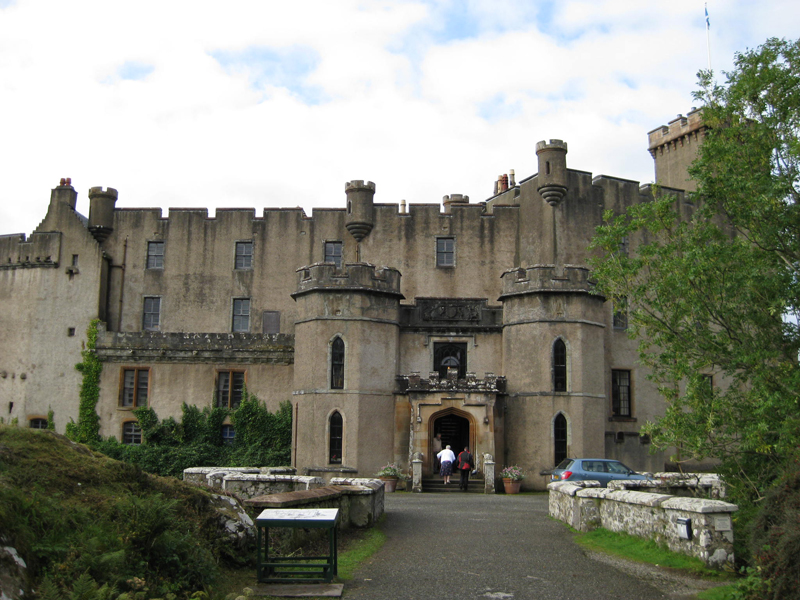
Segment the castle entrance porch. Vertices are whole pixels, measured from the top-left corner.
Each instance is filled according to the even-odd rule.
[[[420,458],[423,477],[430,477],[437,473],[433,440],[437,432],[442,434],[443,447],[450,443],[456,456],[468,444],[475,459],[477,468],[482,471],[484,456],[488,454],[494,458],[503,448],[503,400],[505,393],[505,378],[489,373],[481,380],[472,373],[467,373],[465,378],[459,379],[453,369],[444,380],[440,379],[437,372],[431,372],[430,378],[423,378],[417,373],[400,377],[400,390],[396,399],[399,404],[406,406],[398,415],[402,414],[406,420],[404,428],[398,421],[398,430],[408,434],[408,465]],[[404,435],[399,441],[404,445],[406,439]]]

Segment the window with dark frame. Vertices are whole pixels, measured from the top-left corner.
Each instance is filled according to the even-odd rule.
[[[122,444],[137,445],[142,443],[142,433],[137,421],[128,421],[122,424]]]
[[[345,346],[343,341],[340,337],[336,337],[332,342],[331,351],[331,374],[330,385],[331,389],[344,389],[344,376],[345,354]]]
[[[553,426],[554,428],[554,464],[559,465],[563,460],[567,458],[567,421],[565,417],[562,413],[559,413],[554,420]]]
[[[47,429],[48,420],[44,418],[33,418],[29,420],[29,427],[33,429],[43,429],[41,430]]]
[[[565,342],[559,338],[553,343],[553,388],[555,392],[567,392],[567,355]]]
[[[329,464],[342,464],[343,432],[343,419],[341,415],[338,411],[334,411],[330,417],[329,430]]]
[[[234,425],[226,424],[222,426],[221,431],[221,435],[223,443],[227,445],[232,445],[235,440],[235,432]]]
[[[120,397],[120,406],[134,408],[147,406],[148,402],[149,388],[149,368],[131,368],[122,370]]]
[[[613,317],[612,324],[614,329],[628,329],[628,309],[626,301],[620,301],[613,306]]]
[[[342,268],[342,257],[343,245],[341,241],[327,241],[325,244],[325,251],[324,262],[329,263],[335,263],[337,268]]]
[[[216,406],[222,408],[235,409],[239,407],[244,397],[245,381],[245,371],[227,370],[225,371],[219,371],[217,375],[216,398]]]
[[[631,372],[628,370],[612,370],[612,415],[618,417],[630,417],[632,413],[631,410]]]
[[[466,377],[467,365],[467,343],[434,342],[434,361],[433,370],[439,372],[440,379],[446,379],[449,367],[457,369],[458,377],[462,379]]]
[[[437,267],[453,267],[455,264],[455,240],[451,237],[441,237],[436,239],[436,263]]]
[[[233,332],[250,332],[250,298],[235,298],[233,301],[233,306],[232,329]]]
[[[148,242],[147,249],[147,269],[164,269],[164,251],[165,243],[162,241],[154,241]]]
[[[235,270],[243,270],[252,269],[253,247],[253,241],[242,241],[236,242],[235,251]]]
[[[151,331],[158,330],[160,325],[160,297],[144,297],[143,302],[143,329],[146,331]]]

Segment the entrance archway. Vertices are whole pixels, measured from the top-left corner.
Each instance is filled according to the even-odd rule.
[[[455,409],[448,409],[432,416],[429,429],[431,443],[437,433],[441,433],[443,449],[449,444],[456,456],[468,445],[472,449],[474,445],[474,431],[472,427],[472,421],[467,414]],[[431,469],[433,473],[437,472],[436,456],[432,456]]]

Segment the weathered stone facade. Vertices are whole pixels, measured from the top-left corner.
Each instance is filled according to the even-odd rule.
[[[651,196],[649,185],[567,168],[567,144],[556,140],[536,145],[535,174],[518,182],[505,178],[488,201],[472,204],[467,196],[452,194],[441,204],[375,204],[375,183],[347,182],[344,207],[314,210],[310,218],[300,209],[220,209],[212,219],[204,209],[115,209],[116,189],[91,188],[89,220],[76,213],[77,193],[67,179],[53,190],[47,216],[31,235],[0,236],[0,400],[3,418],[33,423],[53,409],[57,431],[77,417],[79,374],[75,369],[91,318],[101,319],[96,351],[103,364],[99,408],[101,435],[125,439],[135,429],[134,406],[147,403],[161,418],[180,417],[181,404],[235,406],[243,385],[273,409],[290,400],[293,408],[293,465],[299,473],[316,476],[371,476],[385,463],[396,462],[410,472],[412,456],[419,456],[425,477],[434,470],[433,439],[437,431],[456,451],[468,443],[476,457],[493,456],[498,466],[518,464],[529,474],[524,486],[543,489],[547,480],[535,475],[565,455],[622,458],[635,470],[662,470],[665,456],[651,453],[638,435],[641,424],[662,414],[663,402],[637,362],[636,347],[607,301],[594,293],[587,247],[606,209],[618,212]],[[616,374],[622,373],[625,399],[621,400]]]

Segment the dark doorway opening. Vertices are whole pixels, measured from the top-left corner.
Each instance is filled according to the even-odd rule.
[[[432,437],[441,432],[442,442],[442,449],[449,445],[456,456],[467,446],[471,446],[470,433],[470,424],[468,419],[451,413],[442,416],[434,420],[432,431]],[[432,463],[432,469],[436,472],[436,458],[434,455]],[[474,454],[474,449],[470,449]]]

